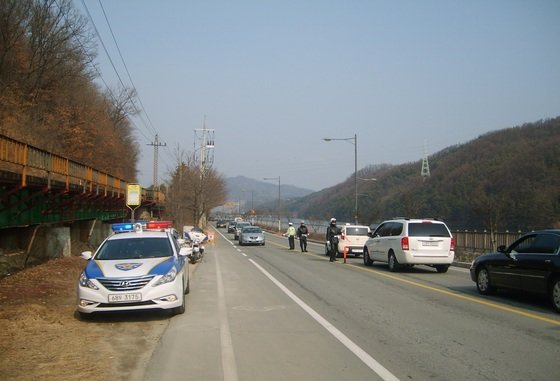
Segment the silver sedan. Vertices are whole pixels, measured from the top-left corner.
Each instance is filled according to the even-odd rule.
[[[260,245],[265,246],[265,237],[263,232],[261,228],[256,226],[244,226],[241,231],[238,238],[240,246],[247,245]]]

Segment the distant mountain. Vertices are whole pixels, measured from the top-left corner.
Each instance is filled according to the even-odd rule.
[[[278,184],[271,181],[261,181],[241,176],[236,177],[226,178],[226,190],[228,197],[229,204],[239,203],[239,208],[241,212],[252,209],[264,209],[275,210],[278,202]],[[280,183],[280,196],[283,204],[291,200],[303,197],[313,193],[312,190],[301,188],[291,185]]]
[[[449,147],[429,157],[430,177],[423,178],[421,174],[422,161],[398,165],[385,165],[370,166],[360,170],[358,178],[376,178],[376,181],[359,181],[358,186],[358,216],[361,223],[370,224],[397,216],[443,218],[452,229],[520,230],[524,231],[552,227],[560,228],[560,117],[487,133],[465,144]],[[286,203],[283,208],[292,215],[312,219],[327,219],[332,216],[342,221],[353,221],[355,205],[354,177],[352,173],[345,182],[306,196],[296,202]]]

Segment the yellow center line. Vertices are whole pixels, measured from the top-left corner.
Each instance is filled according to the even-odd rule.
[[[484,300],[480,298],[470,296],[456,292],[431,286],[383,272],[354,264],[350,264],[351,266],[363,271],[367,271],[391,279],[414,286],[457,298],[500,310],[522,316],[541,321],[555,325],[560,325],[560,320],[553,319],[545,317],[532,313],[526,312],[517,308],[509,307],[496,303]],[[321,257],[323,255],[309,252],[304,254],[311,255],[316,255]],[[274,242],[270,242],[276,246],[284,247]],[[338,262],[339,265],[344,263]]]
[[[560,325],[560,321],[537,315],[532,313],[526,312],[516,308],[509,307],[492,302],[487,301],[482,299],[435,287],[409,280],[393,275],[372,269],[366,268],[353,264],[352,266],[361,270],[371,272],[381,276],[414,286],[422,288],[442,294],[458,298],[504,311],[541,321],[556,325]]]

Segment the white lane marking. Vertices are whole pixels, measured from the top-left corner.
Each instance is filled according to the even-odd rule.
[[[249,259],[250,262],[254,265],[289,297],[345,346],[370,368],[384,380],[389,380],[398,381],[399,379],[346,336],[334,326],[305,303],[263,268],[253,260]]]
[[[245,257],[249,257],[248,256],[246,253],[242,252],[241,251],[241,255]]]
[[[238,381],[237,368],[234,353],[226,305],[223,281],[219,260],[219,256],[214,256],[215,260],[217,277],[218,304],[220,319],[220,336],[222,359],[223,377],[224,381]]]

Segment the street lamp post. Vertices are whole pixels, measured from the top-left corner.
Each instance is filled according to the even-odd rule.
[[[337,141],[345,141],[349,143],[354,145],[354,168],[355,166],[354,175],[355,197],[354,216],[354,220],[355,224],[358,224],[358,188],[357,165],[357,134],[354,134],[354,137],[348,138],[323,138],[323,140],[327,142],[339,140]]]
[[[262,179],[265,180],[278,180],[278,226],[278,231],[281,231],[281,215],[280,217],[281,211],[280,203],[281,205],[281,187],[280,176],[276,177],[266,177]]]
[[[254,207],[254,192],[253,190],[243,189],[240,191],[245,192],[251,192],[251,211],[253,211]]]

